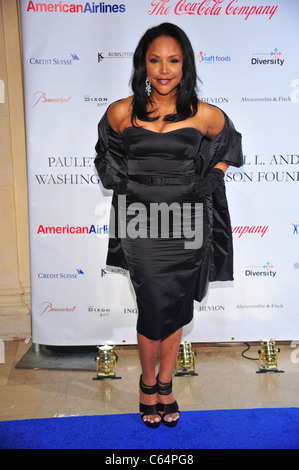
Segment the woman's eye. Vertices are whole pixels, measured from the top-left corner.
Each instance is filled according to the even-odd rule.
[[[171,62],[173,63],[177,63],[180,61],[177,59],[172,59]]]
[[[157,59],[152,58],[154,59],[150,59],[150,63],[157,63],[158,62]]]

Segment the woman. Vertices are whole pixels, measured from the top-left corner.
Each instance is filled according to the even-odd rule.
[[[192,321],[194,299],[201,300],[205,296],[209,280],[232,280],[232,242],[229,216],[226,200],[223,176],[229,165],[242,166],[241,135],[237,133],[228,117],[218,108],[205,104],[196,97],[196,72],[194,54],[188,38],[180,28],[170,23],[164,23],[148,30],[141,39],[134,53],[132,83],[133,96],[113,103],[106,112],[99,124],[99,138],[96,148],[97,154],[95,164],[104,187],[114,189],[112,204],[115,210],[125,214],[127,228],[134,220],[128,206],[137,202],[149,210],[155,205],[165,203],[168,209],[174,204],[183,211],[186,203],[192,206],[190,221],[196,229],[196,209],[201,208],[200,216],[202,233],[201,243],[187,246],[188,237],[174,215],[168,218],[167,233],[163,232],[164,213],[158,223],[158,230],[153,238],[149,225],[154,221],[151,212],[145,210],[145,235],[137,236],[116,234],[109,242],[107,264],[119,266],[129,270],[131,280],[135,290],[139,314],[137,324],[138,344],[142,370],[140,381],[140,415],[147,426],[156,428],[161,422],[170,428],[178,423],[179,409],[172,390],[172,375],[181,339],[183,326]],[[154,370],[160,353],[160,369],[157,378]],[[117,203],[125,198],[126,203],[121,208]],[[178,224],[181,231],[178,237]]]

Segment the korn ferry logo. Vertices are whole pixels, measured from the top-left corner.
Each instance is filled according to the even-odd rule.
[[[277,272],[278,271],[274,271],[274,267],[269,261],[264,264],[265,265],[259,266],[250,266],[246,267],[245,272],[245,276],[248,277],[270,277],[274,278],[276,276]]]
[[[284,65],[285,60],[282,56],[282,53],[277,47],[269,52],[262,52],[264,51],[257,52],[252,54],[251,63],[251,65],[258,65],[262,66],[266,65],[276,65],[280,66]]]

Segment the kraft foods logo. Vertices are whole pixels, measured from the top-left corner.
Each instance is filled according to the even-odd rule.
[[[196,56],[197,61],[201,64],[207,64],[224,63],[228,63],[232,61],[231,56],[223,54],[211,54],[206,52],[200,51]]]

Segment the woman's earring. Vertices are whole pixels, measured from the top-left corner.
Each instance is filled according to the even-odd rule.
[[[184,85],[184,80],[182,79],[179,84],[180,86],[181,89]]]
[[[148,97],[150,96],[151,92],[151,84],[148,77],[146,77],[145,84],[145,91]]]

